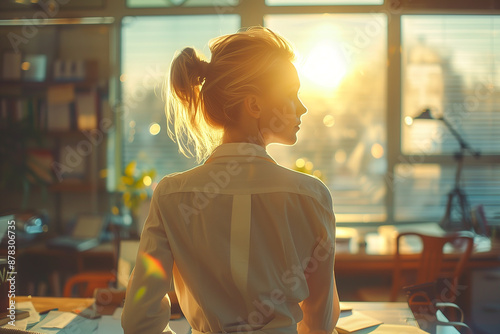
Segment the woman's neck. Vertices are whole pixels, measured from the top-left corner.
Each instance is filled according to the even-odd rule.
[[[245,142],[255,144],[261,146],[265,148],[266,144],[260,132],[256,131],[247,131],[250,130],[246,127],[232,127],[230,128],[225,128],[222,139],[222,144],[231,143]]]

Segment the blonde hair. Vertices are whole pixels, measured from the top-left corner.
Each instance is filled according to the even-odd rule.
[[[169,79],[166,86],[166,112],[169,136],[178,143],[180,152],[187,156],[196,156],[198,162],[210,155],[213,149],[220,144],[224,128],[228,127],[236,120],[244,98],[249,93],[262,94],[262,81],[276,63],[284,60],[293,61],[295,57],[292,46],[282,37],[266,28],[260,27],[253,27],[244,31],[219,37],[210,41],[211,61],[207,62],[203,55],[190,47],[183,49],[173,60],[170,69]]]

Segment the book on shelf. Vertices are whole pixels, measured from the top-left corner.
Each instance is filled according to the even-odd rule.
[[[68,144],[63,147],[61,147],[58,158],[58,160],[53,163],[52,167],[55,172],[57,177],[60,182],[70,182],[74,184],[84,182],[87,178],[87,165],[88,161],[87,156],[81,154],[78,149],[77,145],[72,145]]]
[[[81,131],[97,129],[101,118],[102,101],[99,89],[95,86],[88,88],[75,87],[74,83],[66,83],[62,84],[47,85],[47,89],[46,93],[37,93],[22,95],[6,93],[7,94],[0,94],[0,119],[3,125],[18,123],[23,122],[23,126],[26,125],[35,129],[51,132]],[[110,118],[112,121],[112,114]]]
[[[23,81],[40,82],[44,82],[46,78],[47,62],[47,56],[43,54],[29,54],[24,56],[22,72]]]
[[[68,103],[64,103],[62,104],[49,104],[47,107],[47,131],[69,131],[72,127],[72,104]]]
[[[3,53],[3,57],[2,80],[21,80],[21,68],[22,56],[20,53],[10,52]]]
[[[63,84],[59,85],[52,85],[48,87],[47,94],[47,102],[49,105],[54,104],[64,104],[73,102],[75,98],[75,88],[74,84]]]
[[[91,90],[89,91],[81,92],[77,92],[75,96],[76,113],[77,123],[77,128],[80,130],[89,130],[96,129],[98,125],[98,99],[96,90]]]
[[[27,153],[27,165],[31,172],[28,176],[28,180],[34,183],[38,183],[39,180],[47,184],[51,184],[54,180],[54,176],[52,170],[52,164],[54,160],[53,154],[50,150],[44,149],[30,149]]]
[[[0,118],[3,124],[10,124],[24,122],[26,125],[36,129],[46,129],[46,124],[44,119],[45,111],[45,104],[42,98],[35,96],[33,97],[25,97],[21,98],[17,97],[0,97]]]

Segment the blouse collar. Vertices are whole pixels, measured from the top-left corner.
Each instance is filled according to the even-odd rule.
[[[223,158],[246,158],[246,160],[250,162],[254,158],[263,159],[276,164],[276,163],[267,153],[266,149],[262,146],[251,143],[243,142],[239,142],[235,143],[230,143],[222,144],[214,149],[214,150],[210,156],[204,163],[209,163],[216,159]]]

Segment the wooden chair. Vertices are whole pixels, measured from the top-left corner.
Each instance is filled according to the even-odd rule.
[[[110,284],[114,287],[117,281],[116,273],[117,269],[118,257],[121,240],[121,228],[111,223],[109,227],[113,235],[113,257],[114,267],[109,271],[83,271],[72,276],[67,280],[64,286],[63,295],[65,297],[73,297],[73,290],[77,287],[77,293],[76,297],[87,298],[93,297],[95,289],[105,288],[109,288]]]
[[[77,297],[86,298],[93,297],[94,290],[100,288],[109,288],[110,283],[114,283],[116,280],[116,275],[111,272],[84,272],[75,275],[69,278],[65,284],[64,288],[63,297],[73,297],[73,291],[76,285],[78,289]]]
[[[390,297],[390,301],[396,301],[404,285],[421,284],[435,281],[438,279],[445,279],[447,291],[441,291],[441,295],[445,294],[447,301],[454,302],[458,295],[457,291],[458,281],[464,270],[466,264],[470,257],[473,247],[473,234],[469,232],[457,232],[448,234],[441,236],[433,236],[412,232],[405,232],[398,235],[396,239],[395,264],[392,286]],[[411,236],[419,237],[422,242],[422,251],[417,254],[403,254],[402,249],[402,240]],[[413,267],[417,269],[416,280],[412,282],[405,281],[404,272]],[[445,255],[444,246],[449,243],[453,246],[453,252]]]

